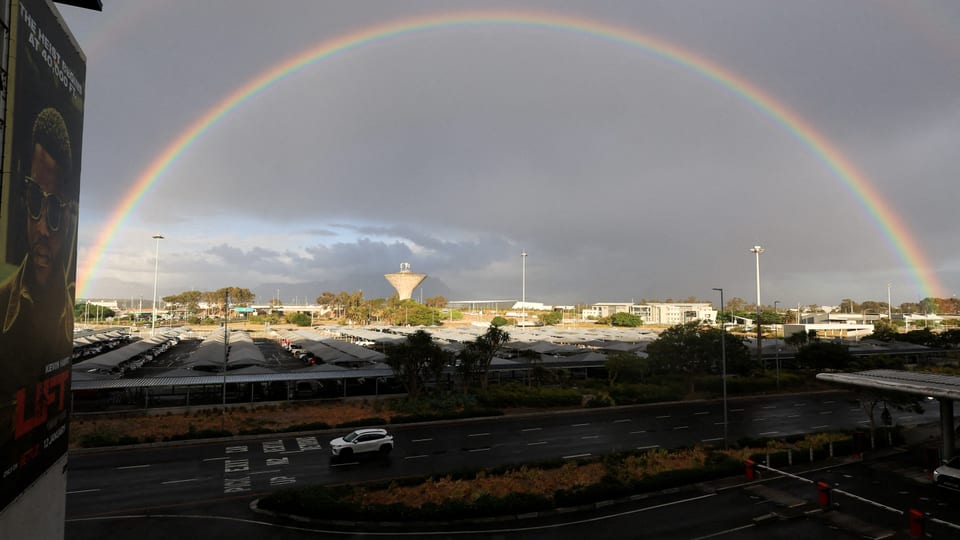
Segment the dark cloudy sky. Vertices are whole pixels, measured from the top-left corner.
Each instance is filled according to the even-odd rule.
[[[88,58],[79,248],[79,267],[85,268],[109,218],[153,160],[210,108],[272,66],[320,44],[373,26],[419,16],[508,8],[616,26],[702,56],[766,92],[811,125],[856,168],[907,228],[902,240],[915,244],[930,266],[916,271],[837,173],[785,128],[728,87],[640,48],[568,30],[496,24],[417,31],[335,54],[269,87],[227,115],[187,149],[158,179],[109,243],[99,265],[81,280],[83,297],[152,297],[157,232],[161,234],[158,280],[160,295],[237,286],[254,289],[265,303],[277,291],[286,302],[314,298],[324,290],[363,290],[370,296],[386,295],[383,275],[405,262],[429,276],[422,293],[457,299],[519,299],[523,282],[521,252],[526,250],[526,300],[557,304],[695,297],[718,302],[714,287],[724,287],[726,297],[756,301],[754,244],[760,244],[762,304],[837,304],[841,298],[885,301],[889,282],[894,304],[917,301],[929,292],[950,297],[959,288],[957,224],[960,110],[960,3],[868,0],[781,2],[763,0],[471,2],[286,0],[282,2],[105,0],[103,13],[59,7]]]

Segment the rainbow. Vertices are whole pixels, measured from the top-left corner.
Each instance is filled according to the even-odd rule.
[[[432,30],[489,25],[566,31],[636,48],[701,76],[727,90],[781,126],[831,170],[871,217],[916,280],[925,296],[932,297],[944,289],[938,282],[920,246],[905,224],[863,174],[824,136],[797,114],[749,81],[710,60],[653,36],[591,20],[541,12],[497,11],[493,12],[463,12],[408,18],[366,28],[322,42],[271,67],[226,96],[180,133],[142,172],[98,235],[91,253],[80,267],[77,285],[78,297],[84,297],[88,284],[116,233],[150,188],[192,144],[232,111],[272,85],[317,62],[337,54],[401,36]]]

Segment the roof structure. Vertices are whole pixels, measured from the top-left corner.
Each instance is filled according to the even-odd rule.
[[[931,397],[942,400],[960,400],[960,376],[947,375],[896,370],[872,370],[856,373],[819,373],[816,379],[844,385],[894,392],[899,392],[918,396]]]

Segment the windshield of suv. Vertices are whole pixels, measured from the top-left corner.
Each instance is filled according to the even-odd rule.
[[[352,432],[344,437],[343,436],[343,440],[347,442],[352,442],[359,436],[359,432]]]

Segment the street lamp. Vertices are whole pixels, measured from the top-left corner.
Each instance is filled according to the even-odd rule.
[[[888,282],[887,286],[888,306],[888,322],[892,322],[891,299],[891,283]]]
[[[723,420],[724,431],[723,440],[725,449],[727,448],[728,430],[728,418],[727,397],[726,374],[725,334],[725,323],[721,318],[721,355],[722,377]],[[713,288],[714,291],[719,291],[721,302],[721,314],[724,310],[723,288]]]
[[[525,313],[525,262],[527,254],[524,250],[521,254],[522,258],[522,298],[521,302],[523,326],[526,326]]]
[[[778,310],[777,307],[780,302],[778,301],[774,301],[774,309],[776,318],[777,330],[775,333],[775,337],[779,338],[780,336],[780,331],[781,325],[778,314]]]
[[[156,240],[155,265],[155,273],[153,297],[151,333],[152,337],[155,332],[157,308],[157,294],[158,272],[159,246],[159,241],[165,238],[161,235],[156,233],[152,238]]]
[[[760,246],[756,245],[749,250],[756,255],[756,279],[757,301],[757,357],[758,361],[762,360],[762,347],[761,343],[762,335],[760,320],[761,312],[760,287],[760,278],[759,255],[766,250]]]

